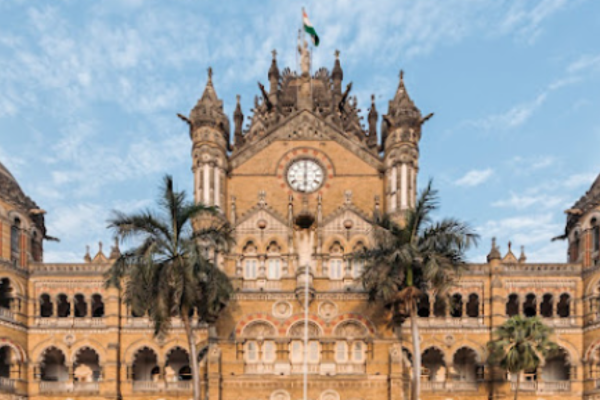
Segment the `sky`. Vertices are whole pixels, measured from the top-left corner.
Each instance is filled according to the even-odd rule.
[[[600,45],[600,2],[593,0],[460,0],[294,1],[105,0],[96,2],[3,0],[0,4],[0,159],[16,177],[24,191],[46,210],[48,233],[61,241],[45,243],[46,262],[75,262],[83,260],[86,244],[96,253],[99,241],[111,244],[111,232],[105,228],[112,209],[129,212],[153,206],[162,175],[172,173],[178,187],[192,193],[191,146],[187,128],[175,115],[188,113],[202,93],[209,65],[214,69],[213,83],[231,119],[237,94],[241,95],[244,114],[249,116],[259,80],[266,84],[272,49],[277,49],[280,68],[296,66],[296,41],[303,5],[322,41],[312,57],[314,66],[332,68],[335,50],[339,48],[345,83],[350,82],[365,117],[373,93],[381,116],[397,89],[399,71],[403,68],[408,91],[423,114],[436,113],[424,126],[420,149],[420,187],[432,178],[441,195],[440,216],[454,216],[470,223],[481,236],[480,246],[469,253],[471,262],[484,262],[492,237],[497,237],[503,255],[510,240],[517,255],[522,245],[530,262],[566,262],[566,243],[550,241],[564,231],[565,210],[584,194],[600,171]]]

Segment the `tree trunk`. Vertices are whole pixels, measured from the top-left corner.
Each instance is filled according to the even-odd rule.
[[[192,372],[193,384],[193,400],[200,400],[200,375],[198,361],[198,355],[197,353],[195,339],[189,318],[188,310],[183,310],[182,315],[182,319],[185,328],[189,346],[190,354],[190,364]]]
[[[521,372],[520,370],[517,374],[516,387],[515,386],[514,400],[516,400],[518,399],[518,395],[520,384]]]
[[[418,319],[415,306],[411,304],[410,311],[411,331],[413,347],[413,373],[411,389],[411,400],[419,400],[420,396],[420,384],[421,366],[421,362],[420,341],[419,332],[417,323]]]

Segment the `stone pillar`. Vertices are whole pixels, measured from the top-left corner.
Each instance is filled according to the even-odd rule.
[[[390,204],[389,208],[390,212],[394,212],[396,210],[397,206],[397,190],[398,190],[397,186],[398,174],[397,167],[395,164],[392,168],[391,172],[390,181],[391,185],[390,190]]]
[[[220,200],[220,169],[215,163],[214,170],[214,205],[217,206],[221,207]]]
[[[210,203],[210,189],[209,185],[210,181],[210,176],[209,165],[206,163],[202,165],[203,171],[203,190],[202,188],[203,197],[202,201],[205,205],[209,205]]]
[[[408,205],[408,180],[407,173],[408,175],[407,166],[406,162],[401,164],[400,185],[400,209],[403,210],[407,209]]]

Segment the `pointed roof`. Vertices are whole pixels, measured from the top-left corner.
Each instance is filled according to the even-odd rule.
[[[201,98],[198,101],[190,113],[190,119],[194,127],[207,126],[211,126],[220,130],[226,139],[227,141],[229,137],[229,121],[223,110],[223,102],[218,97],[213,84],[212,77],[212,68],[208,67],[208,77],[206,85]]]
[[[270,68],[268,72],[268,77],[270,81],[272,79],[270,78],[279,79],[280,75],[278,67],[277,62],[276,56],[277,54],[276,50],[273,50],[272,53],[273,56],[272,61]]]
[[[331,76],[333,80],[338,80],[342,81],[343,79],[343,72],[339,58],[340,52],[339,50],[336,50],[334,54],[335,54],[335,59],[334,66],[332,71]]]
[[[508,263],[515,263],[518,261],[511,248],[512,244],[509,240],[508,245],[508,251],[507,253],[502,260],[503,262]]]
[[[420,111],[415,105],[408,92],[405,85],[404,78],[404,72],[402,69],[400,72],[400,79],[396,93],[394,99],[390,101],[388,114],[395,116],[399,116],[401,114],[412,114],[411,116],[420,118]]]

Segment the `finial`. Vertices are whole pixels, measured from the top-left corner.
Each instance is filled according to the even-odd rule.
[[[240,101],[241,97],[238,93],[238,95],[236,95],[236,101],[237,105],[240,105]]]
[[[375,104],[375,95],[373,94],[372,93],[371,98],[372,104]]]
[[[99,243],[99,253],[102,253],[103,244],[101,240]]]
[[[340,52],[337,48],[334,53],[334,55],[337,61],[338,58],[339,59]]]
[[[525,254],[524,246],[521,246],[521,253],[519,258],[519,262],[521,263],[525,263],[527,259],[526,255]]]
[[[208,80],[211,81],[212,81],[212,77],[213,73],[212,67],[208,67]]]
[[[84,257],[84,261],[87,262],[91,262],[90,247],[89,245],[86,245],[86,253]]]
[[[271,53],[272,53],[273,60],[276,60],[277,53],[276,49],[273,49]]]
[[[508,251],[511,252],[511,248],[512,244],[510,240],[508,243]]]
[[[400,73],[400,79],[403,83],[404,79],[404,72],[401,68]]]
[[[496,237],[492,237],[492,249],[496,249]]]

